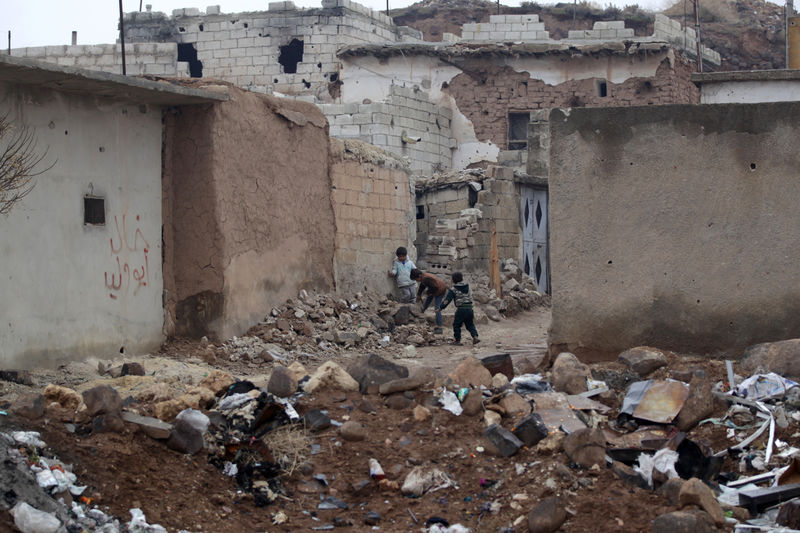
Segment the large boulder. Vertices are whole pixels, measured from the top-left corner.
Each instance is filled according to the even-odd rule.
[[[486,387],[491,387],[492,380],[492,376],[489,370],[477,359],[470,357],[458,365],[455,370],[447,376],[447,382],[464,387],[472,386],[477,388],[482,385]]]
[[[358,384],[358,389],[362,394],[367,393],[377,393],[380,385],[395,380],[408,377],[410,372],[407,367],[396,364],[383,358],[376,354],[372,354],[362,357],[353,362],[347,367],[347,371],[355,380]]]
[[[552,372],[553,388],[557,391],[569,394],[577,394],[587,391],[587,384],[586,379],[591,376],[589,368],[578,359],[574,354],[567,352],[562,352],[557,357],[553,365]]]
[[[528,516],[528,529],[529,533],[551,533],[557,531],[567,519],[567,514],[565,506],[562,500],[557,497],[550,497],[542,501],[531,510]]]
[[[693,510],[691,511],[677,511],[658,516],[653,521],[653,533],[715,533],[717,530],[708,514],[699,510]]]
[[[87,408],[88,414],[91,416],[110,413],[116,413],[120,411],[122,407],[122,399],[116,390],[107,385],[100,385],[87,390],[82,393],[83,400]]]
[[[711,382],[707,379],[696,376],[694,376],[690,382],[689,391],[689,395],[681,410],[676,418],[673,422],[681,431],[688,431],[697,425],[700,421],[710,417],[713,412],[715,399],[712,393],[712,387]]]
[[[53,384],[49,384],[44,390],[44,396],[48,403],[52,403],[54,402],[67,409],[77,410],[81,403],[82,399],[81,395],[74,390],[69,388]]]
[[[281,398],[285,398],[294,394],[297,390],[298,384],[298,380],[294,373],[282,365],[275,365],[267,386],[267,391],[272,394]]]
[[[667,360],[663,353],[650,347],[643,346],[629,349],[621,353],[618,357],[619,361],[625,364],[640,376],[645,377],[657,369],[667,365]]]
[[[783,376],[796,380],[800,379],[800,339],[793,339],[778,342],[757,344],[749,347],[745,350],[740,366],[748,373],[753,374],[760,368],[766,372],[774,372]]]
[[[725,518],[720,505],[712,490],[700,480],[696,478],[691,478],[682,485],[679,495],[679,504],[682,508],[690,505],[694,505],[700,508],[708,514],[717,526],[722,526],[725,522]]]
[[[359,388],[359,383],[347,372],[339,365],[330,360],[319,367],[304,385],[303,390],[308,393],[312,393],[318,390],[327,388],[328,389],[348,391],[357,391]]]
[[[606,446],[606,441],[605,436],[602,430],[595,428],[584,428],[571,433],[565,438],[564,445],[564,451],[572,462],[584,468],[589,468],[596,464],[601,466],[605,464]]]

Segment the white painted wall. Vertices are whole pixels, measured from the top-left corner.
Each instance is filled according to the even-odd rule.
[[[35,189],[5,217],[0,217],[0,255],[3,269],[0,278],[0,368],[17,368],[38,365],[52,366],[57,360],[82,358],[91,355],[114,356],[123,345],[129,354],[156,348],[163,340],[161,220],[161,115],[159,107],[102,103],[94,98],[0,84],[0,114],[6,113],[17,122],[34,128],[39,147],[48,147],[47,163],[56,162],[53,168],[37,178]],[[105,197],[106,226],[84,226],[84,195]]]
[[[800,80],[758,80],[754,81],[730,81],[714,83],[704,82],[701,86],[701,104],[732,103],[758,103],[792,101],[800,101]]]

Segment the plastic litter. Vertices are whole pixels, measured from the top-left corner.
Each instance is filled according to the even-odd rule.
[[[234,463],[226,461],[223,468],[223,474],[230,477],[235,477],[238,473],[238,466]]]
[[[514,386],[517,393],[524,395],[552,391],[551,384],[544,380],[541,374],[525,374],[514,377],[509,383]]]
[[[648,485],[653,486],[653,476],[655,471],[671,479],[679,476],[675,469],[675,465],[679,458],[679,454],[675,451],[667,448],[664,448],[651,455],[644,453],[640,454],[638,460],[638,465],[633,468],[647,481]]]
[[[128,525],[130,533],[167,533],[167,530],[163,527],[157,524],[150,525],[146,521],[144,513],[138,508],[129,509],[132,518]]]
[[[435,524],[424,530],[427,533],[470,533],[472,530],[460,524],[454,524],[448,527],[446,527],[440,524]]]
[[[736,387],[735,391],[738,396],[752,400],[764,400],[776,398],[782,398],[790,388],[799,386],[796,382],[785,378],[775,373],[768,373],[766,374],[756,374],[745,379]]]
[[[12,433],[12,437],[16,443],[29,446],[33,446],[41,448],[45,447],[46,445],[40,438],[40,433],[31,431],[17,431]]]
[[[370,477],[377,480],[381,480],[385,478],[385,474],[379,462],[373,458],[369,458],[369,471]]]
[[[426,493],[441,490],[455,485],[452,479],[444,472],[436,468],[430,469],[426,469],[422,467],[415,467],[406,477],[401,488],[401,492],[406,496],[419,497]]]
[[[222,399],[217,406],[216,409],[221,411],[225,411],[235,409],[253,400],[253,399],[249,394],[245,393],[236,393],[238,394],[233,394]]]
[[[440,401],[444,409],[458,416],[463,412],[463,410],[457,396],[453,392],[449,391],[445,388],[443,388],[440,398]]]
[[[14,518],[14,522],[17,528],[23,533],[55,533],[60,528],[61,523],[55,516],[37,509],[24,502],[19,501],[10,511]]]

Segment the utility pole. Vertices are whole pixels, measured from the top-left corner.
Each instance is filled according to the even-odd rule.
[[[701,37],[700,30],[699,7],[699,0],[693,0],[694,8],[695,21],[696,41],[696,46],[697,62],[698,72],[703,72],[703,61],[701,53]]]
[[[121,46],[122,68],[122,75],[126,75],[126,63],[125,52],[124,29],[124,25],[123,18],[124,20],[122,0],[119,0],[119,20],[120,38]]]
[[[790,69],[789,48],[789,35],[790,19],[793,15],[793,0],[786,0],[785,7],[785,68]]]

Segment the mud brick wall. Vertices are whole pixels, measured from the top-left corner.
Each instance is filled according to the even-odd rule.
[[[335,278],[337,290],[346,293],[367,290],[385,294],[393,291],[395,281],[387,276],[398,246],[408,247],[412,258],[416,259],[413,244],[415,229],[413,213],[411,207],[410,170],[404,162],[387,153],[359,141],[331,139],[331,163],[332,199],[336,224]]]
[[[700,102],[699,90],[690,79],[692,67],[679,59],[666,58],[658,68],[654,78],[631,78],[620,84],[607,81],[607,97],[598,96],[595,79],[572,80],[556,85],[550,85],[540,80],[531,79],[528,73],[515,71],[511,68],[482,65],[471,74],[461,73],[451,81],[446,91],[454,97],[461,112],[473,123],[477,138],[482,141],[491,140],[504,149],[508,143],[508,113],[541,109],[587,107],[608,107],[686,103],[695,104]]]
[[[98,44],[100,45],[50,46],[32,47],[12,49],[11,55],[55,63],[64,66],[78,67],[90,70],[121,73],[122,55],[122,47],[118,44]],[[188,64],[177,61],[177,45],[173,43],[133,43],[125,46],[126,71],[128,75],[151,75],[176,77],[189,75]]]

